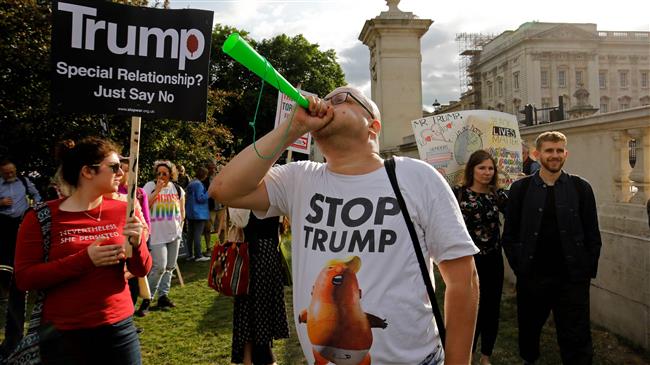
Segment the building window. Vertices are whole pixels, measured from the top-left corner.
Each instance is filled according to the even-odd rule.
[[[599,74],[599,86],[602,90],[603,89],[607,88],[607,71],[600,71]]]
[[[628,86],[628,71],[626,70],[621,70],[623,71],[619,71],[619,82],[620,88],[627,88]]]
[[[493,87],[492,82],[488,82],[487,84],[488,92],[488,99],[492,99],[493,95]]]
[[[541,73],[540,78],[541,76],[541,87],[543,88],[547,88],[549,87],[548,72],[547,70],[542,70]]]
[[[609,107],[607,100],[601,100],[600,105],[600,112],[603,113],[607,113],[608,111],[608,105]]]
[[[649,88],[650,81],[649,80],[649,72],[647,71],[642,71],[640,76],[640,84],[641,88]]]
[[[621,110],[630,108],[630,106],[631,98],[628,96],[624,96],[618,99],[619,103],[619,109]]]
[[[576,82],[576,87],[584,86],[583,85],[583,71],[577,71],[575,72]]]
[[[564,70],[559,70],[558,73],[558,86],[561,88],[565,88],[566,86],[566,71]]]
[[[513,75],[513,86],[514,90],[519,90],[519,72],[514,72]]]
[[[498,96],[501,97],[503,96],[503,79],[501,78],[499,78],[497,82],[498,92]]]

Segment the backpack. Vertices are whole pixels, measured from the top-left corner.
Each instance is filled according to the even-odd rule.
[[[175,188],[176,189],[179,201],[181,201],[182,196],[181,192],[182,190],[181,186],[177,183],[173,181],[171,181]]]
[[[28,182],[27,178],[21,175],[17,175],[17,179],[23,184],[26,194],[26,198],[27,197],[29,201],[35,201],[35,199],[34,195],[29,189]]]

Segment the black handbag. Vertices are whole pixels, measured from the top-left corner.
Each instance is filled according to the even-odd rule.
[[[408,230],[412,240],[413,245],[430,301],[432,306],[432,310],[438,330],[443,348],[444,350],[446,334],[443,319],[435,296],[435,292],[430,278],[426,264],[419,242],[415,229],[403,197],[399,188],[395,171],[395,160],[391,158],[384,160],[384,165],[402,213],[407,225]]]
[[[29,325],[27,334],[22,338],[12,353],[5,359],[0,359],[0,364],[15,365],[37,365],[41,364],[38,330],[40,326],[45,295],[43,290],[36,291],[36,300],[32,311],[30,317]],[[43,202],[39,202],[34,207],[40,227],[43,239],[43,246],[44,262],[48,261],[50,245],[51,212],[47,204]]]

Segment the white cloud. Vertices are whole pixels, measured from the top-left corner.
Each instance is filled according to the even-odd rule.
[[[420,17],[435,20],[421,41],[422,56],[423,105],[431,105],[436,97],[440,103],[459,99],[458,49],[454,39],[456,33],[467,32],[493,33],[497,35],[506,30],[514,30],[527,21],[587,23],[596,23],[599,30],[650,31],[650,2],[646,0],[632,0],[624,3],[603,5],[596,2],[548,0],[531,3],[519,0],[486,1],[480,0],[467,0],[457,3],[422,0],[402,0],[399,5],[400,10],[411,12]],[[237,1],[221,0],[171,0],[172,7],[181,8],[190,7],[215,11],[214,21],[246,30],[256,39],[268,38],[284,33],[290,36],[302,34],[311,42],[319,44],[321,50],[334,49],[337,53],[348,82],[363,89],[370,96],[370,86],[368,64],[368,49],[357,39],[366,20],[377,16],[387,9],[386,2],[379,0],[241,0]]]

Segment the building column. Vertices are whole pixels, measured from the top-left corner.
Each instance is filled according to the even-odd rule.
[[[433,21],[428,19],[420,19],[411,13],[402,11],[397,7],[399,0],[387,0],[389,10],[382,13],[377,17],[366,21],[358,38],[370,49],[371,97],[376,103],[381,114],[382,130],[379,143],[381,152],[388,155],[394,154],[404,142],[403,138],[413,134],[410,121],[422,117],[422,98],[421,53],[420,39],[428,30]]]

